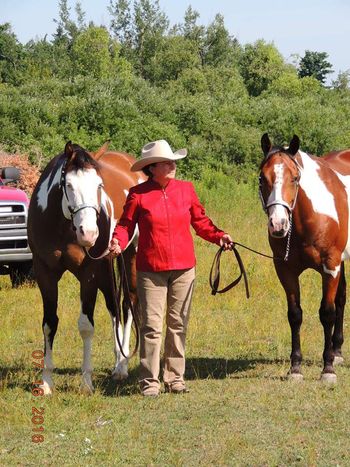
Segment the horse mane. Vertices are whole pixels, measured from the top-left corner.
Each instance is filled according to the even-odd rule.
[[[73,155],[69,160],[67,164],[67,170],[76,170],[89,168],[93,168],[99,171],[100,167],[99,163],[83,148],[76,144],[72,144],[73,149],[74,151]]]

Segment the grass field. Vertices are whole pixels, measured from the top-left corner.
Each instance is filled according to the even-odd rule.
[[[222,296],[211,296],[208,284],[209,269],[217,247],[196,238],[197,266],[197,281],[187,342],[187,377],[190,394],[178,396],[163,394],[157,399],[147,400],[139,395],[137,384],[137,358],[132,359],[130,376],[127,382],[120,384],[111,381],[110,374],[113,363],[113,351],[110,320],[100,295],[95,314],[96,327],[93,350],[95,394],[89,397],[79,394],[82,346],[77,327],[79,311],[78,284],[70,274],[65,275],[60,284],[59,316],[60,320],[54,351],[56,391],[51,398],[35,397],[31,393],[33,381],[40,375],[32,366],[32,352],[42,348],[41,322],[42,318],[41,299],[38,289],[25,287],[12,291],[8,277],[0,277],[1,310],[0,315],[0,398],[2,413],[0,425],[0,466],[56,465],[61,466],[165,465],[186,466],[209,465],[266,466],[350,466],[350,414],[349,319],[346,313],[344,353],[346,364],[337,369],[338,381],[337,386],[325,386],[318,381],[322,367],[323,333],[318,317],[320,294],[320,279],[316,273],[306,272],[302,278],[302,304],[304,311],[302,339],[304,381],[298,384],[285,379],[289,367],[290,337],[284,294],[275,274],[272,262],[241,249],[250,282],[251,298],[246,300],[243,283]],[[207,208],[207,212],[219,226],[231,232],[235,240],[269,254],[265,219],[254,187],[208,176],[205,183],[198,185],[198,191]],[[32,408],[44,408],[44,442],[32,443]],[[232,256],[227,253],[223,259],[224,282],[229,282],[238,272]]]

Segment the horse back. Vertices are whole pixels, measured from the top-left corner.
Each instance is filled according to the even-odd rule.
[[[342,175],[350,175],[350,150],[346,150],[338,151],[333,151],[319,158],[324,162],[331,168]]]
[[[115,214],[117,218],[120,218],[126,198],[130,188],[146,180],[145,175],[141,172],[131,172],[131,166],[137,161],[134,157],[127,153],[119,152],[107,151],[98,160],[100,167],[101,176],[104,183],[104,189],[113,202]]]

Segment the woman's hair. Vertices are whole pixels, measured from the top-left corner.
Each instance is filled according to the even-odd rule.
[[[152,172],[149,169],[150,167],[155,166],[155,163],[151,163],[153,164],[150,164],[142,168],[142,172],[147,176],[150,178],[154,177],[153,176]]]

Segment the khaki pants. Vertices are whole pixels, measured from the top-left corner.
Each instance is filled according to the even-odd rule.
[[[156,272],[137,272],[137,288],[141,312],[140,345],[140,388],[143,393],[160,391],[159,373],[160,369],[160,356],[164,313],[166,304],[166,334],[164,348],[164,371],[163,378],[165,385],[178,389],[184,388],[185,356],[185,341],[195,277],[195,268],[190,269]]]

